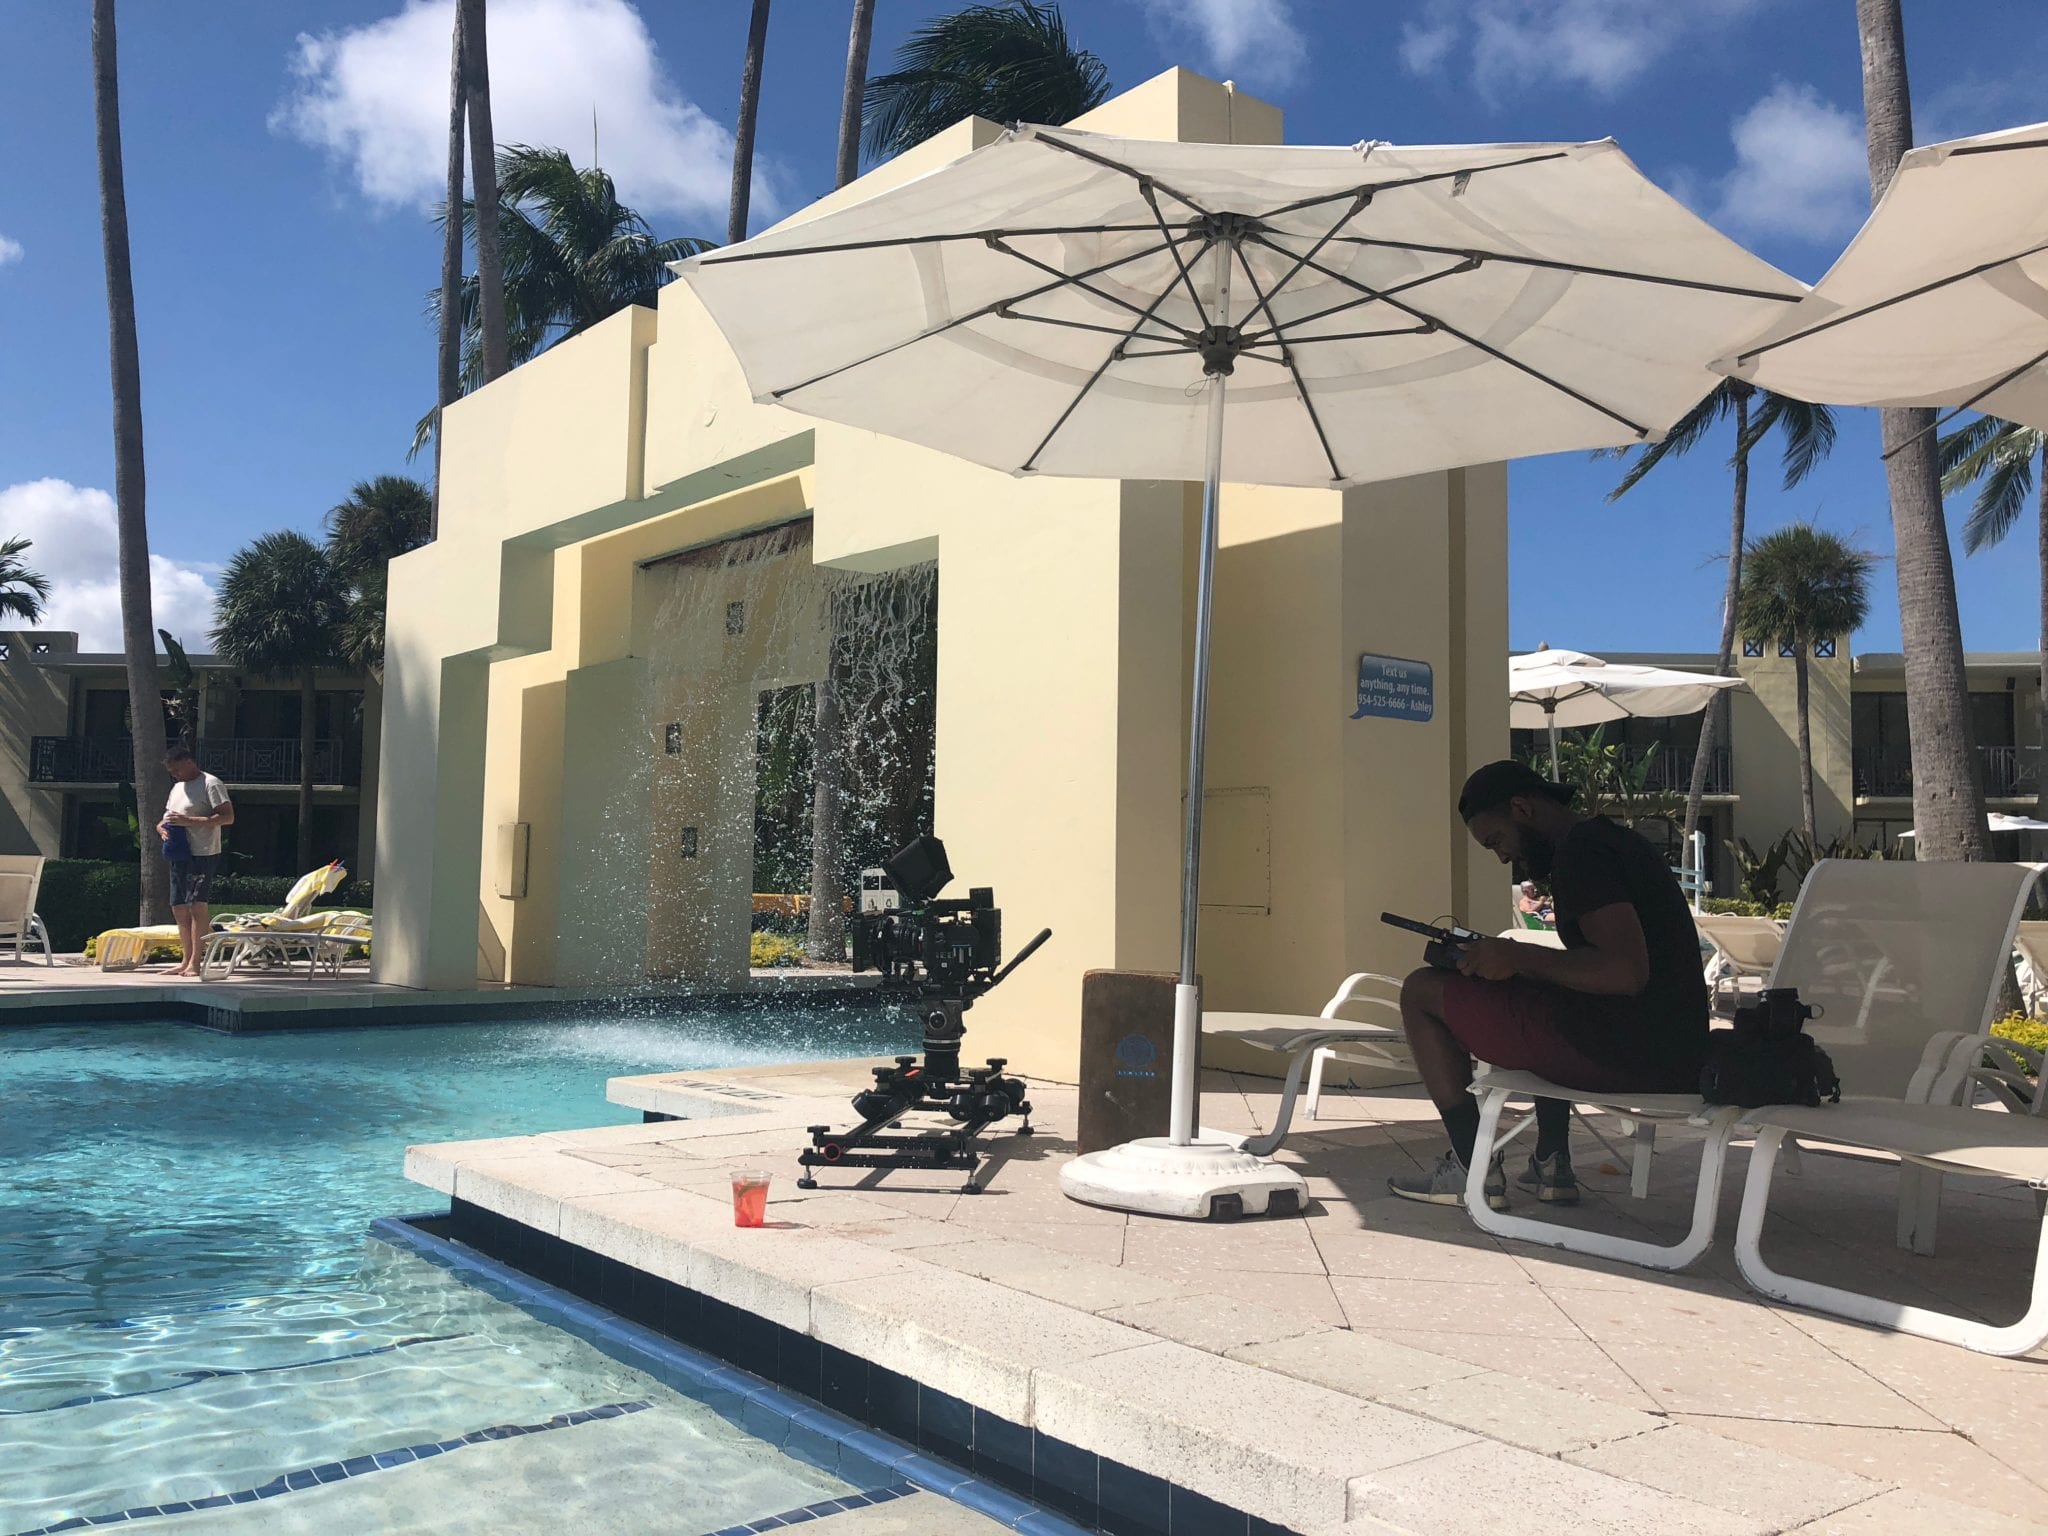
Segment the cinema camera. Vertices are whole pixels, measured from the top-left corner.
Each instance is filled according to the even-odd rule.
[[[800,1154],[799,1188],[816,1188],[815,1168],[962,1169],[969,1174],[962,1193],[980,1193],[975,1139],[986,1127],[1014,1113],[1024,1118],[1016,1134],[1031,1135],[1025,1082],[1004,1074],[1005,1059],[991,1058],[986,1067],[961,1073],[960,1054],[965,1012],[976,999],[1001,982],[1052,936],[1050,928],[1042,931],[1006,965],[1001,964],[1001,915],[990,888],[972,888],[965,899],[938,899],[952,876],[942,841],[925,835],[899,852],[884,865],[899,905],[856,913],[850,918],[854,972],[879,971],[885,987],[902,990],[914,1000],[923,1029],[924,1058],[899,1056],[894,1066],[874,1069],[875,1085],[853,1097],[853,1108],[862,1123],[842,1134],[826,1126],[810,1126],[811,1146]],[[951,1124],[902,1132],[900,1122],[913,1111],[942,1114]]]

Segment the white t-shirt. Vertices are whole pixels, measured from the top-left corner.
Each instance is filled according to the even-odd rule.
[[[230,799],[218,777],[203,771],[191,780],[173,780],[167,800],[167,813],[196,816],[210,816]],[[221,850],[222,828],[190,826],[185,829],[193,857],[217,856]]]

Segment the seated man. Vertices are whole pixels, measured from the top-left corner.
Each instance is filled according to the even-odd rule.
[[[1457,972],[1424,967],[1405,978],[1401,1001],[1404,1024],[1418,1069],[1451,1138],[1452,1148],[1430,1172],[1391,1179],[1393,1192],[1408,1199],[1460,1205],[1477,1132],[1479,1109],[1469,1090],[1475,1058],[1499,1069],[1531,1071],[1561,1085],[1594,1091],[1696,1092],[1708,1035],[1708,1000],[1691,912],[1663,857],[1640,835],[1604,817],[1579,814],[1569,807],[1575,792],[1516,762],[1500,760],[1470,775],[1458,806],[1472,836],[1523,878],[1549,881],[1561,949],[1487,937],[1468,944]],[[1549,1202],[1570,1203],[1579,1197],[1567,1146],[1570,1106],[1563,1101],[1539,1100],[1536,1147],[1518,1181]],[[1497,1153],[1484,1184],[1489,1205],[1506,1208],[1505,1176]]]

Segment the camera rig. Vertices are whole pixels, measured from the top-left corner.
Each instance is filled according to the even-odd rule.
[[[899,898],[895,909],[857,912],[850,920],[854,971],[879,971],[885,987],[903,990],[915,1003],[923,1030],[924,1057],[898,1056],[893,1066],[874,1069],[875,1085],[856,1094],[851,1104],[861,1123],[841,1134],[824,1125],[810,1127],[811,1145],[800,1153],[799,1188],[816,1188],[816,1168],[964,1170],[968,1175],[962,1193],[979,1193],[977,1135],[1011,1113],[1023,1117],[1017,1135],[1032,1134],[1025,1082],[1004,1074],[1005,1059],[990,1058],[986,1067],[962,1072],[960,1055],[965,1013],[976,999],[1001,982],[1051,937],[1051,929],[1042,930],[1006,965],[1001,963],[1001,915],[990,888],[972,888],[966,898],[939,899],[952,876],[942,841],[925,835],[897,853],[884,866]],[[902,1119],[916,1111],[941,1114],[948,1124],[903,1131]]]

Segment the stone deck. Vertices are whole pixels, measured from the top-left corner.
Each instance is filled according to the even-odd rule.
[[[432,1188],[902,1371],[993,1413],[1297,1531],[1459,1536],[1515,1528],[1729,1536],[1781,1532],[1985,1536],[2048,1527],[2048,1359],[1999,1360],[1771,1305],[1741,1286],[1728,1246],[1745,1153],[1734,1153],[1720,1245],[1684,1276],[1659,1275],[1482,1236],[1457,1212],[1390,1198],[1384,1180],[1436,1158],[1442,1135],[1412,1089],[1339,1092],[1281,1155],[1307,1175],[1314,1203],[1305,1217],[1217,1226],[1133,1217],[1067,1202],[1056,1187],[1075,1090],[1034,1083],[1038,1137],[994,1137],[986,1193],[957,1195],[959,1175],[845,1174],[814,1192],[794,1188],[794,1155],[808,1123],[848,1121],[846,1098],[868,1074],[851,1062],[615,1080],[615,1102],[703,1118],[411,1149],[407,1173]],[[2034,1195],[2023,1187],[1950,1180],[1936,1257],[1905,1254],[1891,1244],[1895,1174],[1880,1161],[1811,1153],[1775,1199],[1765,1246],[1782,1267],[2001,1320],[2021,1312],[2040,1225]],[[1568,1219],[1669,1241],[1686,1225],[1698,1145],[1682,1132],[1661,1136],[1651,1199],[1630,1201],[1625,1173],[1589,1138],[1574,1145],[1589,1201]],[[1272,1081],[1209,1073],[1202,1118],[1219,1130],[1262,1130],[1278,1099]],[[733,1228],[726,1179],[736,1165],[775,1170],[768,1229]]]

